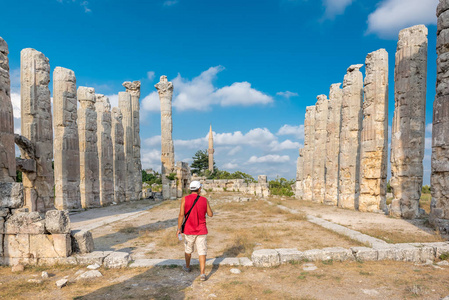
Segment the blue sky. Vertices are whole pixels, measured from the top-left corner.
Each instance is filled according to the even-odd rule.
[[[305,107],[314,104],[318,94],[328,94],[331,83],[342,82],[348,65],[364,63],[367,53],[384,47],[390,55],[390,125],[394,108],[394,57],[399,29],[418,24],[426,24],[429,29],[427,124],[431,123],[436,73],[436,22],[435,11],[438,0],[225,0],[139,0],[85,0],[7,0],[2,3],[3,13],[0,22],[0,34],[9,44],[12,86],[16,131],[20,133],[20,50],[29,47],[39,50],[49,58],[52,71],[57,65],[75,70],[78,85],[95,87],[96,92],[108,95],[113,106],[117,103],[117,93],[124,90],[120,83],[129,80],[142,80],[141,115],[142,159],[144,167],[160,168],[160,115],[154,87],[161,75],[166,75],[174,83],[173,116],[176,160],[190,161],[197,149],[207,149],[207,134],[211,122],[215,134],[217,167],[230,171],[240,170],[255,175],[266,174],[273,178],[278,175],[294,179],[299,146],[303,144],[303,127]],[[428,145],[425,161],[425,183],[430,182],[430,130],[426,133]]]

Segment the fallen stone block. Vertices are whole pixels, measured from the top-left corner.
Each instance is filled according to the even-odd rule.
[[[113,252],[106,257],[105,258],[103,262],[104,266],[108,268],[122,268],[127,267],[130,260],[130,256],[129,253],[123,252]]]
[[[394,250],[395,256],[394,260],[399,261],[416,262],[420,262],[420,249],[412,245],[408,244],[395,244],[394,246]]]
[[[226,258],[216,258],[213,262],[212,264],[214,265],[225,266],[238,266],[240,265],[240,261],[239,258],[234,258],[228,257]]]
[[[88,265],[97,263],[102,266],[104,260],[106,256],[110,255],[113,251],[92,251],[94,252],[83,254],[79,254],[74,256],[79,264],[84,265]]]
[[[396,254],[395,256],[395,251],[393,247],[393,245],[390,246],[378,247],[373,248],[377,251],[378,255],[378,259],[379,261],[384,260],[395,260]]]
[[[29,265],[37,265],[37,261],[39,261],[35,258],[30,258],[18,257],[20,258],[14,257],[5,257],[7,256],[3,257],[3,265],[8,266],[13,266],[18,264]]]
[[[325,256],[323,250],[319,249],[311,249],[313,250],[308,250],[303,252],[304,256],[304,260],[309,261],[321,261],[325,260]]]
[[[419,262],[423,262],[423,263],[430,260],[430,261],[434,261],[435,259],[435,251],[434,247],[428,245],[424,243],[411,243],[409,244],[417,248],[419,252],[418,253],[418,258],[417,258]]]
[[[356,260],[361,261],[377,261],[378,257],[378,253],[375,249],[366,247],[352,247],[351,250]]]
[[[279,254],[276,250],[270,249],[260,249],[262,250],[257,250],[252,253],[252,259],[254,266],[259,267],[271,267],[280,265],[280,259]]]
[[[339,247],[329,247],[331,248],[326,248],[322,249],[323,251],[324,258],[323,260],[346,261],[355,260],[355,258],[351,250]]]
[[[0,207],[5,208],[19,208],[23,206],[23,187],[22,183],[10,182],[0,182]]]
[[[279,249],[275,249],[279,254],[281,264],[284,264],[291,261],[300,261],[304,259],[304,254],[300,251],[299,251],[295,248],[283,248]]]
[[[51,210],[46,212],[45,221],[45,229],[52,234],[69,234],[70,232],[70,220],[69,215],[67,211],[55,210]]]
[[[55,283],[58,288],[61,288],[67,285],[68,281],[68,279],[61,279],[57,281],[55,282],[57,283]]]
[[[93,237],[91,232],[87,230],[73,230],[72,232],[71,230],[72,244],[72,249],[73,253],[82,253],[80,254],[88,253],[92,252],[94,249],[94,244]]]
[[[76,257],[70,256],[69,257],[65,257],[45,258],[38,258],[37,263],[37,265],[42,266],[64,265],[77,265],[78,263]]]
[[[25,234],[19,234],[15,235],[7,234],[4,237],[4,256],[8,258],[31,258],[30,249],[30,241],[29,236],[31,235]]]
[[[253,263],[249,258],[245,257],[241,257],[240,259],[239,257],[239,262],[240,266],[251,267],[253,266]]]
[[[426,245],[433,247],[435,252],[435,257],[439,259],[442,254],[449,254],[449,243],[447,242],[437,242],[435,243],[426,243]]]
[[[30,235],[30,252],[33,257],[38,258],[51,258],[66,257],[70,256],[71,252],[71,239],[69,234],[55,234],[51,235],[45,234],[41,234],[37,235]]]
[[[89,270],[91,271],[87,271],[77,277],[76,280],[84,280],[96,278],[101,277],[103,276],[101,272],[97,270]]]
[[[10,217],[5,223],[5,234],[45,234],[45,220],[43,220],[38,212],[17,212]]]

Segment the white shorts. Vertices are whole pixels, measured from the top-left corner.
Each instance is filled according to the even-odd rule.
[[[184,243],[185,247],[185,253],[190,254],[194,253],[194,247],[196,244],[198,255],[207,255],[207,235],[185,235]]]

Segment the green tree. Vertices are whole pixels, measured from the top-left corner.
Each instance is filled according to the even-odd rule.
[[[162,184],[162,182],[161,177],[159,173],[152,174],[148,174],[145,170],[142,170],[142,182],[145,182],[149,184],[150,185],[154,184],[154,183],[158,184]]]
[[[22,182],[22,172],[18,170],[16,170],[16,182]]]
[[[193,157],[193,161],[191,165],[191,174],[195,173],[201,176],[212,177],[216,170],[215,161],[213,168],[214,172],[207,172],[209,168],[209,163],[208,154],[207,150],[198,150]]]
[[[292,186],[295,182],[295,180],[288,180],[284,178],[277,176],[275,180],[273,180],[269,181],[269,187],[272,194],[274,195],[293,196],[294,194],[293,189],[292,191]]]

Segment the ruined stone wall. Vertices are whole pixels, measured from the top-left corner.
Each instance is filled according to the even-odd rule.
[[[112,110],[112,128],[111,132],[113,148],[113,173],[114,195],[114,202],[117,203],[124,202],[126,199],[125,191],[126,187],[126,165],[124,149],[124,131],[122,123],[122,115],[120,109],[115,106]]]
[[[83,208],[91,208],[100,206],[99,164],[99,160],[97,142],[97,114],[95,108],[95,92],[94,88],[86,87],[79,87],[77,91],[78,100],[80,103],[80,107],[78,113],[78,129],[79,137],[80,159],[80,185],[81,203]]]
[[[330,88],[329,99],[329,106],[327,124],[326,156],[326,186],[325,191],[324,204],[336,206],[338,204],[339,194],[338,190],[339,186],[339,161],[340,141],[341,119],[341,112],[343,93],[342,89],[340,87],[341,83],[332,84]]]
[[[10,78],[9,74],[8,45],[0,36],[0,182],[14,182],[16,175],[15,150],[14,141],[14,128],[13,109],[10,96]]]
[[[340,143],[340,180],[339,201],[338,206],[343,208],[354,209],[358,209],[359,191],[360,163],[360,134],[362,123],[363,82],[363,76],[359,69],[364,65],[353,65],[348,68],[347,73],[344,78],[343,87],[342,118],[341,122]]]
[[[326,183],[326,150],[327,130],[327,126],[328,112],[329,102],[326,95],[319,95],[315,106],[316,110],[315,117],[315,136],[313,156],[313,179],[312,183],[313,189],[313,202],[323,203],[324,201]]]
[[[56,67],[53,73],[53,102],[54,124],[54,165],[55,187],[55,207],[60,210],[73,209],[77,209],[81,208],[80,188],[80,164],[79,141],[77,119],[77,101],[76,80],[75,73],[71,70],[60,67]]]
[[[316,111],[315,106],[307,106],[306,111],[304,125],[304,169],[304,181],[303,200],[313,201],[313,160],[314,154],[315,132],[315,115]]]
[[[419,217],[419,201],[421,194],[423,179],[423,161],[425,145],[425,115],[427,60],[427,29],[423,24],[400,30],[395,62],[395,108],[392,128],[391,151],[391,169],[392,175],[390,183],[393,191],[393,197],[390,214],[395,216],[409,219]]]
[[[54,207],[54,178],[52,166],[53,154],[53,135],[50,92],[48,85],[50,81],[50,67],[48,58],[42,53],[33,49],[28,48],[21,51],[21,134],[31,142],[35,149],[35,156],[37,167],[35,172],[23,172],[23,178],[25,205],[32,211],[38,211],[43,212]]]
[[[304,151],[304,148],[300,148],[302,149],[299,149],[299,156],[297,160],[297,168],[296,175],[295,190],[294,188],[296,198],[301,199],[303,198],[303,192],[304,164],[304,159],[303,155]]]
[[[99,158],[99,172],[100,204],[103,206],[112,204],[114,197],[113,159],[113,148],[111,134],[112,119],[111,118],[111,106],[107,97],[101,94],[95,94],[96,101],[95,106],[97,114],[97,143]]]
[[[131,94],[127,92],[119,92],[119,107],[122,114],[122,121],[124,132],[124,148],[126,167],[126,180],[125,191],[126,201],[132,201],[136,200],[134,188],[135,170],[133,143],[134,138],[133,129],[132,105]]]
[[[196,180],[200,181],[203,186],[203,190],[207,191],[220,192],[226,191],[231,192],[238,192],[243,194],[254,195],[258,197],[267,197],[271,194],[269,188],[266,175],[260,175],[257,183],[249,183],[242,179],[228,179],[208,180],[203,177],[192,177],[191,180]]]
[[[363,112],[364,116],[361,137],[361,176],[360,189],[359,210],[374,212],[386,209],[387,158],[388,134],[388,54],[384,48],[369,54],[366,59],[366,72],[364,93],[365,97],[363,107]]]
[[[189,191],[190,181],[191,183],[191,177],[190,168],[188,163],[180,161],[176,163],[176,172],[177,184],[176,182],[177,188],[177,197],[180,198],[183,196],[183,191]]]
[[[141,198],[142,188],[142,177],[141,154],[140,127],[140,106],[139,102],[141,82],[139,81],[134,81],[132,82],[124,82],[123,85],[126,89],[126,92],[130,93],[131,97],[132,115],[133,149],[134,171],[134,177],[133,181],[134,187],[134,194],[133,199],[137,200]]]
[[[173,196],[169,181],[166,177],[167,176],[174,172],[175,165],[174,150],[174,146],[172,138],[173,125],[172,122],[172,106],[173,86],[172,82],[168,82],[167,77],[164,75],[160,77],[160,82],[154,86],[158,91],[160,100],[161,116],[161,159],[162,165],[161,169],[163,190],[163,195],[164,199],[168,199]]]
[[[437,74],[436,97],[433,106],[432,152],[431,183],[432,203],[431,201],[430,223],[442,232],[449,233],[449,82],[447,74],[449,67],[449,2],[444,0],[440,0],[437,10],[438,23],[437,36]]]

